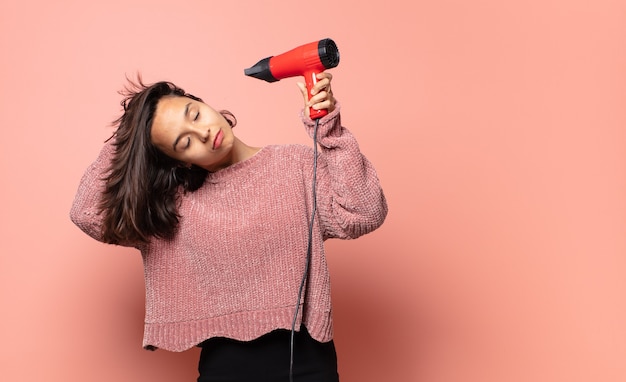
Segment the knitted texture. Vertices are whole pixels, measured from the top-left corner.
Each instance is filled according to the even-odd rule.
[[[208,175],[204,185],[194,192],[181,195],[179,228],[173,240],[154,239],[147,245],[138,247],[142,253],[146,288],[146,313],[143,345],[174,351],[186,350],[209,338],[217,336],[247,341],[279,328],[290,329],[295,311],[299,285],[304,272],[308,240],[308,227],[312,210],[313,148],[301,145],[265,146],[253,157]],[[320,121],[318,137],[319,149],[317,176],[317,214],[314,221],[311,261],[305,301],[296,324],[297,329],[302,322],[315,340],[326,342],[332,339],[333,329],[329,273],[324,254],[323,241],[330,238],[353,239],[372,231],[382,224],[387,214],[387,205],[374,168],[361,153],[354,137],[340,122],[339,107]],[[111,160],[114,147],[108,143],[82,177],[70,214],[72,221],[93,238],[101,241],[101,218],[97,208],[104,186],[102,178]],[[302,116],[305,128],[312,137],[314,122]]]

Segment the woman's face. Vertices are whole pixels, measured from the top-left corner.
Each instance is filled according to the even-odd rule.
[[[153,120],[151,135],[152,142],[164,153],[170,157],[189,165],[193,164],[213,172],[230,165],[232,147],[235,139],[229,124],[221,114],[204,103],[186,97],[176,96],[167,96],[159,99]]]

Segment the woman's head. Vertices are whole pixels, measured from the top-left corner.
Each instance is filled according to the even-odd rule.
[[[212,172],[216,171],[231,164],[233,147],[235,143],[235,138],[232,132],[232,125],[222,114],[201,101],[181,96],[164,96],[158,103],[152,123],[151,134],[151,140],[158,150],[174,160],[187,167],[194,165]]]
[[[215,112],[199,98],[187,93],[181,88],[170,82],[159,82],[148,85],[144,84],[139,76],[136,82],[131,81],[121,93],[124,97],[122,101],[123,113],[114,123],[117,127],[113,137],[115,150],[106,180],[106,187],[100,207],[104,215],[103,230],[104,241],[111,243],[146,243],[152,236],[168,238],[173,235],[178,225],[177,200],[180,191],[194,191],[203,184],[208,169],[197,166],[201,162],[180,154],[185,151],[173,150],[173,141],[165,142],[173,136],[162,132],[182,131],[177,146],[187,140],[190,146],[201,137],[200,128],[190,131],[189,126],[172,123],[172,118],[166,118],[178,110],[175,106],[182,104],[189,105],[201,113],[204,122],[209,115],[230,130],[236,123],[234,116],[226,111]]]

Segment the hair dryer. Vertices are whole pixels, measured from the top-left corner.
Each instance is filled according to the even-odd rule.
[[[324,70],[336,67],[339,62],[339,52],[336,45],[333,40],[327,38],[322,40],[303,45],[282,54],[265,58],[261,60],[253,66],[244,70],[245,75],[264,80],[268,82],[275,82],[285,78],[297,76],[304,76],[308,95],[310,97],[311,90],[317,81],[316,75]],[[313,119],[319,119],[328,113],[327,110],[315,110],[310,107],[310,117]]]

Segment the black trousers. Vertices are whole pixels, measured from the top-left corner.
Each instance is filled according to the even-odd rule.
[[[277,330],[251,341],[244,342],[223,338],[212,338],[198,345],[202,348],[198,367],[199,373],[198,382],[289,382],[290,356],[290,344],[291,332],[286,330]],[[300,331],[295,333],[293,377],[293,382],[338,382],[337,359],[334,342],[321,343],[313,339],[303,326]]]

